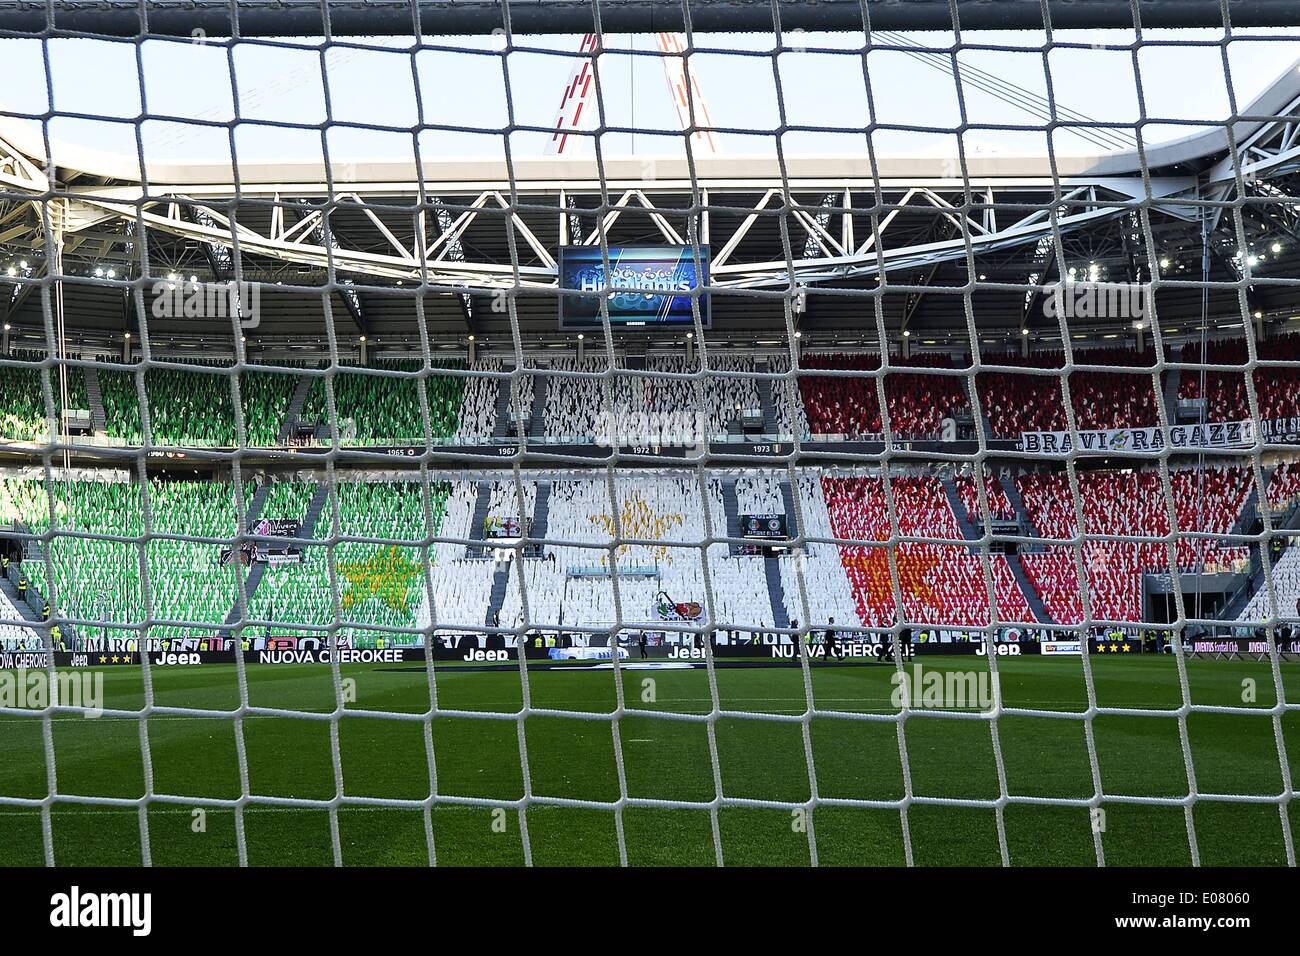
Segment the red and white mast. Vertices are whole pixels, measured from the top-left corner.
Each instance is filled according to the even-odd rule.
[[[710,113],[697,77],[693,72],[688,79],[685,66],[685,36],[677,33],[660,32],[656,35],[670,96],[678,117],[679,129],[690,128],[693,109],[696,131],[692,136],[694,148],[705,155],[718,154],[718,144]],[[575,66],[564,89],[552,134],[545,151],[547,155],[573,154],[581,148],[578,144],[586,137],[570,137],[573,132],[591,130],[594,126],[597,109],[594,94],[593,54],[597,48],[597,35],[587,33],[580,42],[579,53],[583,55]]]

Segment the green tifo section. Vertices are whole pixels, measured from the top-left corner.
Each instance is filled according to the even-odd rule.
[[[323,545],[305,547],[302,563],[268,567],[249,605],[250,619],[273,622],[264,629],[271,635],[297,633],[295,625],[328,626],[337,620],[345,624],[338,633],[352,637],[355,646],[367,646],[382,636],[389,644],[420,643],[420,636],[385,634],[364,630],[368,624],[416,629],[418,608],[426,602],[425,549],[340,540],[332,549],[335,585],[331,585],[330,548]],[[340,481],[336,486],[339,525],[337,535],[415,541],[426,537],[425,505],[421,482],[369,483]],[[302,520],[315,485],[273,484],[261,517]],[[443,523],[450,484],[430,484],[428,535],[437,535]],[[313,528],[312,538],[323,541],[334,535],[332,495]],[[433,561],[433,547],[429,547],[428,560]],[[335,612],[335,594],[338,598],[338,616]]]
[[[380,361],[358,370],[340,369],[333,378],[334,399],[338,423],[340,444],[351,445],[408,444],[425,442],[425,431],[419,396],[420,382],[414,375],[424,367],[418,362]],[[428,402],[430,433],[433,440],[450,438],[456,432],[462,405],[465,380],[460,377],[431,374],[423,379]],[[301,416],[302,421],[326,424],[331,422],[324,379],[318,379],[309,392]],[[408,373],[400,376],[374,374],[367,370]],[[348,420],[355,424],[355,434],[345,425]]]
[[[138,800],[148,792],[193,798],[193,802],[145,804],[152,861],[158,865],[236,865],[235,811],[208,805],[205,832],[193,832],[193,809],[208,800],[254,797],[320,800],[318,807],[253,804],[244,809],[245,843],[253,865],[328,865],[333,861],[330,802],[338,794],[420,802],[430,796],[476,798],[487,805],[433,803],[430,818],[437,862],[455,865],[510,865],[524,862],[520,820],[511,803],[524,795],[522,743],[533,795],[614,804],[622,797],[688,803],[690,807],[627,806],[621,820],[630,865],[714,865],[715,857],[710,805],[717,795],[711,753],[716,752],[721,791],[729,797],[797,803],[811,797],[810,762],[819,798],[901,802],[905,795],[986,801],[985,805],[818,806],[807,828],[789,809],[724,805],[716,814],[725,865],[808,865],[810,829],[821,865],[903,865],[905,819],[917,865],[999,865],[999,823],[1012,865],[1095,866],[1092,768],[1081,718],[1001,716],[998,723],[999,764],[987,720],[934,718],[912,711],[905,724],[906,784],[896,723],[845,719],[838,714],[897,715],[891,703],[893,665],[813,666],[809,688],[799,667],[734,669],[702,670],[656,670],[656,693],[646,701],[646,671],[623,670],[621,699],[612,669],[527,670],[531,715],[519,724],[524,685],[515,663],[485,672],[439,663],[433,668],[438,711],[493,711],[507,719],[437,715],[428,722],[354,715],[353,710],[423,716],[434,700],[425,666],[343,665],[341,676],[356,682],[336,729],[342,790],[336,789],[330,721],[278,716],[148,719],[149,765],[144,763],[139,719],[55,720],[53,736],[59,793]],[[1098,837],[1108,865],[1188,865],[1190,856],[1184,806],[1131,802],[1134,797],[1179,798],[1189,793],[1177,718],[1101,715],[1091,721],[1105,814]],[[1292,780],[1300,774],[1300,711],[1283,715],[1281,742],[1274,733],[1274,682],[1268,662],[1187,661],[1188,688],[1194,703],[1237,708],[1238,713],[1191,713],[1185,729],[1200,793],[1275,795],[1283,791],[1278,750],[1283,742]],[[1189,808],[1203,865],[1286,865],[1283,823],[1277,804],[1199,800]],[[61,865],[139,865],[142,858],[139,808],[54,804],[51,810],[54,860]],[[536,865],[619,863],[617,823],[613,809],[532,805],[526,810],[529,844]],[[337,833],[344,864],[422,865],[429,861],[424,816],[418,803],[409,809],[340,806]],[[1085,712],[1089,701],[1080,660],[1028,657],[997,660],[1004,703],[1054,714]],[[1183,702],[1176,662],[1167,655],[1093,661],[1096,700],[1102,705],[1178,709]],[[339,704],[329,665],[247,666],[247,704],[331,714]],[[44,721],[0,715],[0,795],[40,800],[49,795]],[[151,669],[154,705],[238,711],[242,687],[233,665]],[[43,864],[42,808],[0,807],[0,865]],[[141,667],[104,667],[104,707],[137,709],[146,704]],[[657,712],[710,715],[715,691],[722,710],[800,716],[814,701],[818,714],[805,725],[726,716],[711,723],[666,719]],[[1077,806],[1010,803],[999,815],[1000,776],[1012,796],[1074,798]],[[924,659],[925,670],[988,672],[987,660]],[[1284,685],[1295,704],[1300,665],[1281,664]],[[623,700],[643,713],[620,717],[616,738],[609,718]],[[1259,687],[1258,700],[1243,707],[1240,690],[1247,678]],[[539,709],[586,712],[587,720],[535,713]],[[1284,807],[1293,833],[1300,821],[1293,801]]]
[[[124,624],[141,624],[145,619],[182,621],[214,625],[222,623],[236,600],[236,570],[218,563],[222,545],[159,538],[143,543],[91,539],[59,535],[46,545],[57,588],[57,601],[52,601],[61,615]],[[153,481],[148,485],[150,533],[229,538],[237,533],[237,511],[233,486],[224,482]],[[75,481],[54,484],[56,532],[80,532],[128,537],[145,533],[141,489],[134,483]],[[42,534],[51,528],[51,509],[43,481],[7,478],[0,481],[0,520],[26,523],[34,534]],[[49,600],[51,594],[44,560],[26,560],[22,566],[33,586]],[[79,625],[76,629],[81,636],[139,637],[140,631]],[[175,625],[157,625],[150,630],[148,637],[178,637],[195,632]],[[142,556],[148,573],[151,613],[147,613],[142,588]],[[253,488],[246,484],[244,493],[251,499]]]
[[[206,447],[235,447],[238,443],[233,409],[232,378],[236,373],[218,366],[196,366],[196,372],[154,368],[145,371],[145,389],[148,400],[152,440],[157,444]],[[298,378],[291,369],[283,373],[254,371],[238,373],[247,446],[275,446]],[[99,375],[108,436],[139,445],[144,439],[136,372],[100,370]]]
[[[9,366],[0,368],[0,394],[3,398],[3,405],[0,409],[0,439],[31,442],[44,442],[48,440],[46,407],[41,370],[37,367]],[[86,410],[89,406],[82,369],[74,367],[67,367],[68,408]],[[48,372],[56,410],[60,407],[62,392],[59,367],[52,367]],[[55,428],[61,427],[56,419]]]

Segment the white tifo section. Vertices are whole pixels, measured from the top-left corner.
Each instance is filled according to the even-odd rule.
[[[439,627],[483,627],[485,596],[490,591],[493,568],[491,561],[466,559],[467,546],[459,543],[437,542],[430,549],[433,556],[433,565],[430,569],[436,614],[431,614],[427,596],[422,601],[416,612],[417,627],[426,628],[435,619]],[[470,527],[477,496],[477,484],[472,482],[459,481],[453,483],[453,489],[447,500],[446,513],[438,536],[466,539],[471,536]]]
[[[833,618],[837,624],[859,625],[861,621],[848,577],[845,572],[839,547],[835,544],[809,542],[801,554],[779,557],[783,596],[792,625],[797,620],[802,625],[813,627],[824,625]],[[815,475],[800,474],[794,489],[799,498],[804,525],[803,532],[809,538],[833,538],[833,534],[820,479]],[[799,587],[800,563],[808,600],[808,616],[804,613]]]
[[[500,379],[484,376],[469,376],[465,380],[459,424],[453,440],[457,443],[468,444],[491,438],[495,425],[497,403],[500,385]],[[497,359],[475,361],[470,367],[470,371],[497,372],[502,371],[502,362]]]
[[[483,628],[497,563],[489,558],[467,558],[468,546],[460,543],[438,542],[432,548],[434,563],[431,569],[437,627],[450,629]],[[439,536],[478,540],[483,538],[483,528],[471,527],[478,491],[478,482],[454,481]],[[512,478],[490,482],[488,518],[521,517],[519,494]],[[534,481],[523,481],[523,516],[534,512],[536,485]],[[428,627],[433,619],[426,596],[416,613],[417,627]]]
[[[737,477],[735,488],[739,514],[780,514],[785,512],[785,504],[781,489],[781,478],[774,476],[756,475]]]
[[[770,388],[775,421],[779,435],[786,440],[808,435],[810,431],[806,413],[796,377],[791,377],[781,380],[772,380]],[[769,370],[774,373],[788,373],[791,367],[789,357],[785,355],[776,355],[770,360]]]
[[[608,386],[602,378],[578,378],[550,375],[546,376],[545,427],[548,437],[589,442],[599,435],[602,414],[608,412],[620,415],[650,413],[665,417],[702,412],[706,438],[725,434],[727,424],[737,417],[737,410],[760,408],[760,400],[756,382],[752,377],[757,365],[752,357],[708,356],[710,374],[691,378],[669,379],[648,377],[633,369],[614,375]],[[689,366],[684,357],[648,356],[645,371],[680,374],[699,372],[699,355]],[[553,371],[603,373],[610,367],[605,356],[584,359],[560,358],[549,363]],[[731,378],[714,375],[712,371],[743,372],[747,376]],[[662,444],[679,444],[682,436],[663,435]],[[612,407],[607,398],[607,387],[612,391]]]
[[[21,647],[43,647],[42,638],[31,628],[14,622],[24,620],[23,615],[5,593],[0,592],[0,639],[0,649],[17,649]]]
[[[497,420],[497,410],[502,378],[481,376],[466,376],[459,424],[453,439],[455,443],[468,444],[481,442],[492,438]],[[527,373],[511,377],[508,386],[511,390],[511,409],[518,403],[525,415],[531,411],[533,400],[533,377]],[[478,360],[469,367],[471,371],[500,373],[508,370],[500,359]],[[507,420],[508,435],[514,433]]]
[[[691,476],[631,476],[615,478],[619,538],[662,541],[656,545],[621,545],[617,550],[616,569],[653,568],[653,577],[619,576],[617,607],[612,577],[572,575],[573,568],[606,568],[616,530],[606,481],[581,479],[555,481],[549,498],[547,540],[580,542],[597,546],[549,545],[556,560],[526,559],[511,569],[511,582],[501,611],[501,626],[514,627],[523,622],[522,601],[517,582],[521,572],[527,593],[529,623],[536,626],[607,626],[619,621],[631,625],[657,623],[653,612],[659,591],[676,603],[698,602],[707,611],[704,565],[700,543],[706,536],[700,484]],[[726,544],[714,544],[708,547],[708,578],[712,582],[716,624],[772,627],[774,621],[760,557],[730,557]],[[720,482],[711,478],[706,483],[714,537],[725,537],[725,521]]]
[[[1287,549],[1272,567],[1272,579],[1276,596],[1278,616],[1282,618],[1300,617],[1300,547],[1292,547]],[[1270,596],[1266,584],[1262,584],[1240,615],[1237,620],[1261,622],[1267,620],[1271,614]]]

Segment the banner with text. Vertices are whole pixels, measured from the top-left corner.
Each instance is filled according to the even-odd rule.
[[[1078,453],[1101,455],[1131,452],[1160,452],[1167,448],[1249,448],[1255,443],[1256,427],[1253,421],[1218,423],[1175,425],[1165,429],[1158,427],[1119,429],[1080,430],[1073,434],[1069,431],[1038,431],[1022,433],[1019,450],[1028,453],[1067,453],[1076,450],[1074,434],[1078,435],[1077,449]]]

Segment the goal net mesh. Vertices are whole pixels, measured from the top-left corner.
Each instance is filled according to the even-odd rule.
[[[141,861],[152,864],[158,813],[230,812],[238,863],[251,862],[246,817],[260,810],[324,813],[333,862],[347,861],[339,815],[366,808],[420,814],[430,864],[440,861],[437,816],[449,808],[506,813],[531,864],[539,809],[606,813],[620,864],[634,863],[624,818],[639,810],[691,810],[709,819],[698,839],[712,863],[731,862],[725,815],[734,809],[779,812],[816,865],[836,839],[817,826],[836,809],[887,814],[910,866],[918,813],[985,814],[1002,865],[1019,862],[1009,816],[1021,808],[1058,808],[1106,863],[1105,811],[1139,805],[1178,814],[1190,863],[1202,860],[1198,812],[1208,804],[1276,808],[1278,856],[1295,865],[1285,659],[1300,578],[1289,557],[1288,415],[1300,362],[1277,320],[1295,280],[1294,101],[1254,73],[1246,93],[1233,80],[1247,59],[1300,40],[1275,28],[1144,31],[1136,1],[1128,25],[1089,31],[872,30],[869,3],[855,32],[786,28],[702,34],[672,5],[665,34],[520,35],[508,16],[470,36],[341,37],[322,19],[312,36],[240,36],[241,4],[220,5],[228,26],[152,33],[144,15],[170,6],[49,4],[38,23],[0,20],[11,101],[0,101],[0,277],[8,399],[35,382],[33,407],[9,412],[3,502],[15,544],[2,647],[132,661],[141,692],[101,718],[138,727],[143,791],[65,786],[65,760],[87,707],[2,703],[0,719],[39,728],[42,793],[0,792],[0,813],[38,818],[45,862],[61,860],[55,817],[67,807],[138,814]],[[233,726],[238,792],[216,796],[156,780],[156,742],[173,720]],[[273,719],[327,726],[329,794],[262,788],[248,758],[250,729]],[[560,296],[565,260],[616,275],[629,246],[674,250],[673,274],[703,277],[669,299],[653,331],[615,289]],[[639,786],[628,756],[657,745],[626,730],[646,718],[703,731],[704,792],[682,796]],[[1207,714],[1269,723],[1273,745],[1249,788],[1206,779],[1193,724]],[[1097,726],[1155,720],[1170,726],[1171,784],[1154,792],[1108,779]],[[909,645],[973,643],[992,688],[989,706],[924,705]],[[423,740],[407,796],[375,796],[369,775],[347,773],[346,724],[365,720]],[[1077,727],[1087,759],[1084,784],[1045,792],[1009,762],[1007,737],[1050,723]],[[535,779],[533,736],[610,739],[611,790],[578,796]],[[1072,704],[1026,695],[999,648],[1012,632],[1081,649]],[[1192,639],[1258,639],[1258,699],[1197,701]],[[423,647],[428,707],[397,708],[362,685],[338,652]],[[474,760],[518,762],[520,792],[510,799],[455,785],[438,758],[482,723],[515,733]],[[332,690],[322,706],[258,692],[256,653],[323,648]],[[233,650],[234,705],[176,700],[162,654]],[[790,732],[796,744],[771,791],[730,784],[728,739]],[[991,791],[974,796],[912,769],[976,725]],[[596,707],[537,684],[554,657],[605,647],[608,690]],[[897,793],[832,781],[857,732],[889,734]],[[1168,685],[1149,699],[1100,692],[1112,656],[1158,647]],[[726,653],[781,656],[798,677],[774,703],[739,690]],[[819,669],[834,651],[863,646],[903,677],[869,690]],[[474,652],[517,664],[518,701],[473,700]],[[785,518],[783,556],[748,554],[740,514]],[[698,664],[699,684],[638,662],[641,634]],[[1238,574],[1247,599],[1212,601],[1198,575]],[[1172,109],[1171,85],[1212,84],[1190,116]],[[224,90],[213,107],[198,83]]]

